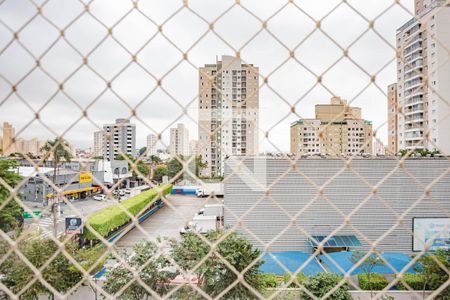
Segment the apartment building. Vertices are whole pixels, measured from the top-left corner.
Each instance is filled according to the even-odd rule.
[[[397,130],[398,126],[397,119],[398,114],[397,99],[397,84],[395,83],[388,86],[387,94],[388,98],[388,143],[387,148],[391,154],[395,154],[394,155],[398,153],[397,136]]]
[[[128,154],[134,157],[136,156],[136,125],[131,123],[126,119],[117,119],[114,124],[107,124],[103,125],[104,137],[104,150],[103,155],[106,160],[110,161],[114,159],[117,155],[122,154]]]
[[[447,1],[431,0],[417,0],[416,5],[416,16],[397,30],[397,76],[398,128],[397,132],[398,150],[405,149],[421,149],[438,150],[445,154],[450,154],[450,140],[447,135],[450,130],[450,118],[446,118],[450,111],[449,105],[450,101],[450,66],[448,62],[450,45],[450,7],[443,5]]]
[[[2,147],[3,151],[3,155],[7,156],[11,154],[12,153],[16,152],[15,147],[14,141],[15,139],[15,130],[13,126],[9,123],[4,121],[3,126]]]
[[[173,156],[181,155],[186,156],[190,154],[189,147],[189,132],[187,128],[182,123],[178,123],[176,128],[171,128],[170,131],[170,136],[169,153]]]
[[[337,97],[333,97],[330,104],[320,104],[315,106],[315,119],[303,119],[291,124],[291,153],[297,156],[310,155],[316,155],[320,154],[333,156],[340,155],[372,154],[372,126],[371,122],[361,118],[361,108],[348,106],[347,101]]]
[[[377,250],[410,253],[414,252],[413,243],[423,244],[412,231],[414,219],[448,218],[450,207],[448,188],[450,184],[450,175],[447,171],[450,166],[448,157],[424,158],[408,158],[399,169],[398,159],[390,157],[354,157],[349,168],[345,159],[337,158],[311,156],[293,161],[285,158],[263,157],[231,158],[227,160],[225,174],[227,179],[224,183],[224,223],[242,233],[258,248],[273,251],[296,251],[313,252],[311,236],[353,236],[361,242],[360,250],[370,250],[372,242],[377,241]],[[433,185],[431,193],[424,195],[423,186]],[[441,234],[448,238],[448,226],[446,231]],[[377,186],[376,194],[371,188]],[[264,248],[270,242],[270,249]],[[421,184],[412,179],[417,178]]]
[[[150,135],[147,135],[146,143],[147,151],[147,156],[152,156],[157,155],[157,151],[156,146],[158,140],[157,136],[153,134],[148,134]]]
[[[223,176],[225,159],[231,155],[244,156],[258,155],[258,132],[259,110],[259,68],[251,64],[245,64],[238,58],[224,55],[214,64],[207,64],[199,70],[199,138],[198,145],[199,153],[208,167],[202,170],[202,176]]]
[[[198,140],[191,140],[189,141],[190,155],[192,155],[197,156],[199,153]]]
[[[2,142],[0,146],[3,150],[3,155],[7,156],[13,153],[19,153],[30,156],[38,156],[42,153],[40,149],[44,146],[45,142],[36,138],[29,139],[20,138],[16,137],[15,129],[10,123],[4,122],[3,125],[3,133]],[[75,153],[73,147],[70,145],[71,153]]]
[[[104,154],[104,142],[105,138],[104,135],[104,131],[99,130],[101,131],[95,131],[94,134],[94,142],[92,155],[95,157],[103,156]]]

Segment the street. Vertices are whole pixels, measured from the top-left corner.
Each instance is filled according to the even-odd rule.
[[[173,209],[167,204],[152,216],[142,223],[140,225],[144,232],[137,228],[133,229],[115,243],[118,248],[130,248],[137,243],[144,240],[154,240],[158,237],[179,238],[180,236],[179,231],[187,222],[191,221],[195,213],[207,203],[213,203],[214,200],[208,200],[208,198],[198,198],[194,195],[166,195],[168,200],[173,207]]]
[[[75,201],[70,204],[76,209],[72,209],[69,205],[61,204],[61,213],[57,218],[57,237],[61,236],[64,232],[65,228],[65,217],[72,216],[80,216],[85,217],[99,210],[114,204],[118,203],[116,199],[109,199],[102,201],[97,201],[90,198],[82,200]],[[44,238],[53,235],[53,218],[51,215],[51,207],[43,207],[41,203],[31,202],[24,202],[25,205],[32,210],[42,210],[43,212],[42,218],[37,222],[33,219],[25,219],[24,225],[39,231],[39,237]]]

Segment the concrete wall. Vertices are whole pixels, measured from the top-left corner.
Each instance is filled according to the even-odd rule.
[[[292,169],[289,160],[277,158],[245,159],[242,167],[232,169],[232,161],[236,162],[236,158],[230,158],[227,162],[225,178],[225,224],[232,226],[238,224],[237,218],[242,217],[242,223],[236,227],[257,246],[262,248],[270,242],[270,249],[274,251],[310,251],[308,235],[328,235],[342,225],[335,235],[356,235],[361,242],[364,249],[368,249],[373,242],[379,239],[378,249],[382,251],[399,251],[407,253],[412,252],[412,217],[448,217],[450,210],[450,175],[447,171],[450,166],[450,162],[446,158],[436,159],[409,159],[404,162],[404,168],[397,168],[397,160],[386,158],[358,158],[352,161],[350,169],[346,169],[345,159],[301,159],[296,161],[296,170]],[[271,186],[267,196],[255,181]],[[424,196],[424,187],[435,181],[428,196]],[[376,195],[372,195],[372,189],[369,185],[379,185]],[[397,223],[397,217],[407,212],[401,223]],[[347,218],[357,206],[361,206],[351,217]],[[321,195],[317,188],[326,184]],[[417,179],[412,179],[409,173]]]

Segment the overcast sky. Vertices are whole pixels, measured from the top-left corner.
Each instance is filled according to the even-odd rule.
[[[289,151],[290,123],[299,118],[291,112],[290,105],[303,98],[296,106],[296,112],[303,118],[314,118],[314,104],[328,103],[331,96],[336,95],[353,101],[353,105],[362,107],[363,118],[373,121],[375,129],[386,122],[387,114],[386,86],[395,81],[395,62],[388,63],[395,57],[395,30],[410,18],[414,0],[400,0],[405,9],[396,4],[376,20],[374,28],[392,45],[391,47],[371,30],[349,48],[350,57],[370,74],[378,73],[375,81],[382,91],[372,84],[362,92],[371,79],[347,58],[343,58],[323,76],[322,83],[311,90],[317,81],[314,75],[289,57],[289,50],[297,46],[317,25],[310,17],[321,21],[321,29],[345,49],[368,28],[367,22],[350,7],[338,0],[299,0],[295,2],[305,13],[293,5],[281,0],[241,0],[241,4],[262,20],[269,19],[267,27],[271,34],[264,30],[248,42],[261,28],[261,22],[239,6],[235,6],[214,24],[214,29],[227,43],[208,30],[208,24],[185,7],[167,22],[164,21],[182,7],[183,1],[177,0],[139,1],[140,12],[133,10],[113,29],[113,38],[107,35],[107,30],[100,22],[111,27],[133,7],[131,0],[93,0],[89,10],[98,20],[83,11],[82,0],[50,0],[41,10],[45,17],[37,16],[23,28],[24,24],[36,15],[36,7],[28,0],[0,0],[0,122],[8,121],[14,125],[20,137],[47,139],[55,135],[35,120],[35,111],[39,110],[42,121],[59,135],[66,131],[65,137],[77,147],[86,148],[93,144],[93,132],[106,123],[112,123],[114,119],[131,116],[130,107],[135,108],[139,119],[131,118],[137,125],[137,146],[145,146],[145,136],[154,131],[162,133],[164,142],[168,142],[169,130],[177,122],[183,122],[189,129],[191,138],[197,138],[198,72],[197,68],[207,63],[214,63],[217,55],[232,55],[245,44],[240,51],[242,59],[259,67],[261,76],[268,76],[269,87],[263,84],[260,90],[260,151]],[[295,53],[298,60],[316,74],[321,74],[342,57],[342,51],[322,32],[316,31],[297,48]],[[232,5],[235,1],[215,0],[189,0],[189,7],[210,23]],[[350,5],[368,19],[373,19],[393,4],[395,0],[346,0]],[[17,94],[10,95],[11,84],[15,84],[36,66],[35,58],[40,58],[41,68],[37,68],[17,85]],[[384,124],[377,135],[385,142],[387,128]],[[131,53],[135,53],[145,45],[137,54],[137,63],[132,63],[121,72],[131,61]],[[11,42],[13,35],[10,30],[17,31],[21,28],[18,41]],[[55,81],[64,83],[64,90],[70,98],[58,91],[58,85]],[[59,38],[59,30],[54,27],[65,28],[66,40]],[[88,106],[88,115],[94,124],[82,116],[82,109]],[[164,76],[162,86],[166,92],[157,87],[156,79]],[[88,55],[89,68],[83,65],[82,56]],[[183,60],[182,52],[188,51],[189,62]],[[107,89],[105,80],[113,80],[111,89]],[[262,133],[269,130],[269,143]],[[185,107],[190,118],[183,114],[183,109],[179,104]],[[164,36],[157,32],[161,23]]]

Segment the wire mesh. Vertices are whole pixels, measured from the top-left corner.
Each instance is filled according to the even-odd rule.
[[[436,88],[436,81],[425,72],[430,69],[441,78],[448,76],[450,53],[449,32],[431,33],[440,12],[447,12],[449,1],[415,1],[422,12],[411,11],[412,1],[385,1],[365,3],[354,1],[236,1],[212,3],[186,0],[170,3],[150,1],[4,0],[0,2],[0,104],[3,120],[11,113],[21,116],[23,126],[15,133],[3,123],[3,151],[5,161],[15,159],[30,167],[31,173],[13,181],[5,175],[0,177],[1,197],[0,210],[5,211],[15,204],[39,227],[45,221],[50,230],[45,234],[26,224],[20,229],[1,229],[0,288],[3,297],[14,299],[31,298],[46,294],[59,299],[104,297],[109,299],[228,298],[279,299],[283,298],[340,299],[336,294],[350,286],[355,293],[363,290],[354,272],[372,258],[389,269],[393,275],[385,286],[369,294],[368,298],[383,299],[392,293],[391,289],[401,286],[413,297],[431,299],[447,297],[450,281],[449,262],[429,251],[432,242],[421,239],[405,220],[420,206],[429,205],[435,217],[449,219],[448,184],[450,169],[447,156],[439,155],[443,173],[423,171],[432,179],[425,182],[408,162],[418,149],[432,149],[446,155],[448,138],[434,139],[436,129],[445,130],[450,113],[446,90]],[[422,93],[440,104],[438,113],[428,111],[428,104],[416,109],[424,111],[420,118],[430,120],[419,135],[403,145],[403,156],[390,152],[390,145],[383,147],[392,167],[375,181],[355,166],[362,159],[370,160],[373,143],[382,143],[388,122],[384,117],[369,127],[364,140],[355,144],[354,152],[337,151],[332,147],[321,160],[338,162],[338,168],[321,179],[306,170],[303,161],[312,159],[287,151],[280,141],[290,136],[286,123],[299,119],[313,127],[307,108],[318,95],[343,96],[341,86],[350,83],[352,92],[344,108],[314,132],[317,143],[327,139],[335,124],[345,119],[349,107],[375,91],[384,104],[388,99],[386,78],[403,75],[394,73],[401,65],[409,75],[397,79],[398,99],[394,108],[396,121],[412,122],[413,108],[407,108],[401,94],[415,95]],[[199,132],[198,153],[209,153],[208,173],[203,174],[197,156],[172,153],[172,164],[178,166],[168,180],[169,185],[184,182],[205,183],[218,178],[225,184],[224,212],[226,229],[206,235],[195,229],[179,241],[158,235],[151,226],[154,210],[163,209],[186,225],[193,215],[178,204],[177,195],[168,195],[165,185],[154,179],[159,166],[150,148],[159,145],[168,150],[178,140],[172,140],[171,128],[181,122],[189,123]],[[93,171],[89,162],[80,162],[77,170],[65,173],[75,153],[68,141],[74,131],[83,136],[88,126],[90,135],[96,130],[104,148],[99,155],[121,156],[122,165],[113,171],[111,185],[91,174],[91,182],[105,193],[105,205],[117,208],[115,218],[130,220],[113,228],[120,233],[113,238],[100,232],[89,217],[67,191],[74,182],[81,184],[81,176]],[[400,270],[383,254],[384,240],[400,228],[409,232],[404,239],[419,241],[423,247]],[[324,246],[345,231],[349,227],[365,246],[361,256],[346,270]],[[276,256],[275,247],[292,230],[315,245],[308,258],[293,269]],[[234,129],[236,119],[253,128],[254,150],[229,158],[225,145],[211,146]],[[380,205],[379,212],[393,217],[395,222],[377,238],[369,237],[355,221],[365,206],[376,202]],[[384,184],[394,181],[399,171],[421,192],[402,211],[380,192]],[[322,295],[307,281],[300,281],[298,275],[316,260],[325,270],[325,259],[342,274]],[[300,220],[323,200],[339,219],[321,241],[315,240],[318,234]],[[409,270],[427,263],[447,279],[424,294],[404,279]],[[240,87],[241,98],[226,93],[222,85],[223,71],[237,64],[254,76],[255,89]],[[352,175],[365,190],[351,207],[343,207],[328,189],[342,177]],[[304,180],[311,190],[309,201],[295,212],[280,196],[279,185],[288,189],[291,176]],[[154,199],[137,208],[121,200],[120,189],[129,184],[130,176],[152,189]],[[254,281],[255,272],[268,257],[286,273],[283,284],[273,288],[262,287]],[[119,147],[117,135],[132,130],[130,120],[155,137],[144,151],[136,153],[136,146]],[[58,211],[62,205],[83,221],[85,231],[92,235],[90,243],[62,231]],[[268,205],[288,223],[267,240],[258,227],[278,226],[267,215],[255,225],[250,216]],[[53,138],[39,146],[38,156],[19,148],[21,140],[38,126]],[[406,54],[419,40],[440,53],[439,65],[424,67],[435,55],[433,49],[421,62],[405,60]],[[24,190],[37,178],[41,179],[43,203],[42,218],[34,213],[36,203],[24,200]],[[229,248],[236,232],[253,242],[258,251],[232,256]],[[421,26],[409,45],[393,38],[395,30],[409,19],[408,27]],[[255,197],[235,210],[227,193],[237,186]],[[121,111],[123,121],[106,128],[103,124],[110,106]],[[155,243],[133,248],[122,240],[133,233]],[[223,202],[214,193],[197,202],[202,205]],[[210,64],[212,51],[217,56],[228,53],[230,58]],[[156,118],[166,118],[156,125],[146,116],[156,110]],[[213,89],[221,102],[213,107],[212,98],[206,99]],[[20,169],[18,165],[11,165],[3,174]],[[272,174],[274,164],[287,167]],[[186,85],[194,86],[195,94],[184,91]],[[267,153],[255,158],[263,148],[277,154]],[[229,107],[233,109],[231,115],[219,115]],[[446,199],[431,197],[436,193],[445,193]],[[61,106],[68,106],[71,113],[62,113]],[[210,171],[214,159],[220,168]],[[97,277],[106,268],[106,280]],[[13,133],[8,146],[4,135]],[[211,159],[213,147],[219,158]],[[393,23],[400,15],[405,22]],[[201,248],[201,257],[192,250]],[[78,241],[85,252],[80,255]],[[365,104],[372,109],[381,105]],[[399,142],[405,138],[398,132]],[[58,274],[70,269],[70,274]],[[176,283],[176,275],[183,279]]]

